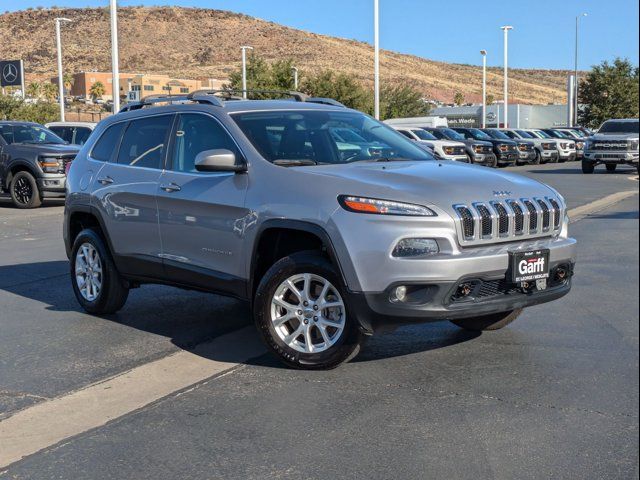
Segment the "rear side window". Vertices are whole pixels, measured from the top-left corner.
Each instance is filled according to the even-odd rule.
[[[49,128],[49,129],[65,141],[72,144],[73,136],[73,127],[54,126]]]
[[[13,127],[9,125],[0,125],[0,137],[2,137],[7,144],[12,144],[13,142]]]
[[[100,138],[94,146],[91,153],[91,157],[96,160],[103,161],[109,161],[112,157],[113,153],[117,148],[121,135],[125,125],[124,123],[117,123],[107,128]]]
[[[138,119],[130,122],[125,132],[121,144],[117,160],[117,164],[128,165],[143,168],[148,168],[161,169],[166,151],[166,145],[168,134],[173,122],[173,115],[165,115]]]
[[[84,145],[92,132],[92,130],[88,128],[82,127],[78,127],[76,130],[75,136],[74,143],[78,145]]]

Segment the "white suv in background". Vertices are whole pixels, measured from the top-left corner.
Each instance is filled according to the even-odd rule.
[[[431,133],[419,127],[401,127],[390,125],[396,130],[408,138],[421,144],[431,147],[438,158],[454,161],[469,163],[469,158],[466,153],[466,148],[465,143],[448,140],[440,140]]]
[[[559,155],[559,162],[575,161],[577,157],[576,142],[570,139],[561,139],[552,137],[552,136],[540,129],[525,129],[524,131],[529,132],[539,138],[556,142]]]

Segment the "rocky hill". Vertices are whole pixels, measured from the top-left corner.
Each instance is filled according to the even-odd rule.
[[[119,10],[119,31],[121,70],[131,72],[163,73],[182,78],[226,78],[230,72],[239,67],[239,45],[251,45],[268,60],[290,58],[304,71],[331,69],[346,72],[369,84],[372,80],[373,48],[367,43],[310,33],[240,14],[216,10],[175,7],[130,7]],[[109,9],[100,8],[62,9],[36,9],[0,14],[0,58],[24,58],[27,81],[46,79],[56,74],[54,18],[64,16],[74,21],[63,26],[64,65],[67,71],[93,70],[110,71]],[[423,91],[426,97],[451,102],[456,91],[463,92],[467,101],[479,101],[481,92],[481,69],[474,66],[445,63],[384,50],[381,57],[381,73],[384,82],[410,82]],[[516,102],[541,104],[566,101],[565,86],[567,71],[515,69],[511,73],[511,94]],[[491,69],[488,77],[489,93],[501,99],[502,75],[501,69]]]

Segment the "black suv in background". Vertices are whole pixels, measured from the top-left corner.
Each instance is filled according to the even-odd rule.
[[[534,142],[527,140],[513,138],[500,129],[492,128],[488,128],[482,130],[496,140],[511,140],[516,142],[518,150],[518,157],[517,164],[520,165],[535,163],[537,157]]]
[[[0,125],[0,191],[10,193],[14,205],[19,208],[35,208],[40,206],[44,197],[64,197],[65,193],[66,173],[68,167],[79,151],[79,147],[69,145],[63,140],[48,129],[36,123],[3,121]]]
[[[454,128],[452,129],[461,134],[468,139],[489,142],[493,145],[493,151],[496,156],[498,166],[511,166],[515,165],[519,158],[519,153],[517,143],[510,139],[495,139],[480,129],[474,128]]]

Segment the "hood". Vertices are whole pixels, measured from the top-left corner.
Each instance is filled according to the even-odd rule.
[[[10,146],[16,155],[22,152],[31,154],[44,155],[65,155],[76,154],[80,151],[80,147],[76,145],[69,145],[61,144],[63,145],[47,144],[12,144]]]
[[[493,138],[489,139],[477,140],[478,141],[488,142],[494,145],[506,144],[508,145],[517,146],[517,144],[515,140],[499,139],[494,139]]]
[[[431,140],[427,141],[430,142],[435,145],[439,145],[443,147],[463,147],[464,143],[458,141],[450,140],[443,140],[437,139],[439,140]]]
[[[452,205],[462,203],[484,202],[509,198],[514,198],[556,195],[555,191],[538,181],[519,175],[478,166],[445,161],[408,161],[402,162],[370,163],[366,162],[335,166],[300,167],[307,173],[330,179],[331,190],[340,189],[335,193],[363,196],[428,205],[435,205],[451,213]]]
[[[638,139],[640,135],[637,133],[598,133],[588,138],[588,139],[594,141],[604,140],[608,141],[617,140],[631,140]]]

